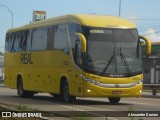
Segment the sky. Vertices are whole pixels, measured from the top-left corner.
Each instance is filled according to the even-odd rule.
[[[97,14],[106,15],[119,16],[119,5],[120,1],[121,1],[121,4],[120,17],[127,19],[135,23],[137,26],[139,34],[144,35],[149,38],[152,42],[160,42],[160,12],[159,14],[160,8],[160,0],[5,0],[0,0],[0,5],[4,5],[7,7],[1,6],[0,7],[0,51],[4,52],[5,41],[5,37],[6,31],[12,27],[12,17],[11,12],[8,11],[8,8],[13,14],[13,27],[17,27],[22,26],[26,24],[28,24],[32,21],[33,11],[35,10],[46,11],[47,15],[46,14],[46,18],[52,18],[52,17],[64,15],[69,14]]]

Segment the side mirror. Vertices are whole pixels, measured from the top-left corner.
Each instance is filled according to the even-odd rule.
[[[75,36],[76,34],[79,38],[81,42],[81,48],[82,52],[84,52],[85,54],[86,50],[86,40],[85,36],[81,33],[75,33]]]
[[[146,45],[146,53],[147,55],[151,54],[151,43],[149,39],[143,36],[139,36],[139,38],[145,41]]]

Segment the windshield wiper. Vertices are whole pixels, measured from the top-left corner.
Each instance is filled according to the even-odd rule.
[[[127,71],[128,71],[131,76],[132,74],[132,72],[131,71],[128,63],[125,56],[124,55],[121,50],[121,46],[120,49],[120,55],[124,62],[125,67]]]
[[[101,75],[105,75],[104,74],[108,68],[112,61],[114,57],[114,53],[110,58],[109,61],[103,70],[101,74]]]

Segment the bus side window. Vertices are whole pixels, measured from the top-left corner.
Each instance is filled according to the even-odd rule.
[[[47,49],[52,50],[50,49],[54,49],[54,40],[55,30],[55,26],[50,26],[52,27],[48,27],[47,30]]]
[[[21,32],[20,43],[20,51],[27,51],[27,43],[29,31],[27,30]]]
[[[9,51],[9,45],[10,37],[10,33],[8,33],[6,34],[5,45],[5,50],[8,51]]]
[[[11,52],[15,52],[14,47],[14,45],[16,37],[16,33],[12,33],[11,41],[9,42],[11,42],[10,46],[11,50]]]
[[[74,56],[76,64],[80,66],[82,65],[82,56],[81,47],[80,40],[76,40],[75,43],[75,51],[76,51]]]
[[[13,51],[16,52],[18,51],[19,47],[19,43],[18,34],[20,33],[16,32],[18,33],[15,33],[14,46]]]
[[[38,28],[33,30],[32,35],[33,33],[32,40],[32,50],[45,50],[47,46],[47,28],[45,27],[41,27],[43,28]]]
[[[27,51],[31,51],[31,30],[28,30],[27,39]]]
[[[76,33],[81,33],[81,25],[76,23],[69,23],[68,26],[69,30],[69,34],[71,45],[72,51],[72,55],[75,62],[76,64],[76,55],[75,57],[76,51],[76,45],[75,45],[78,38],[75,34]]]
[[[59,50],[63,50],[67,55],[69,51],[67,40],[66,25],[64,24],[62,24],[60,25],[55,26],[58,28],[55,30],[54,41],[54,48]]]
[[[13,33],[10,33],[9,37],[8,50],[10,52],[11,52],[12,40]]]

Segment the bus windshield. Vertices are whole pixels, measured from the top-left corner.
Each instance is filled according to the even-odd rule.
[[[103,76],[116,77],[125,77],[136,75],[142,73],[141,58],[141,53],[140,44],[138,36],[138,33],[136,29],[111,29],[103,28],[87,27],[83,27],[83,34],[85,35],[87,43],[87,53],[86,53],[84,62],[86,70],[91,73]]]

